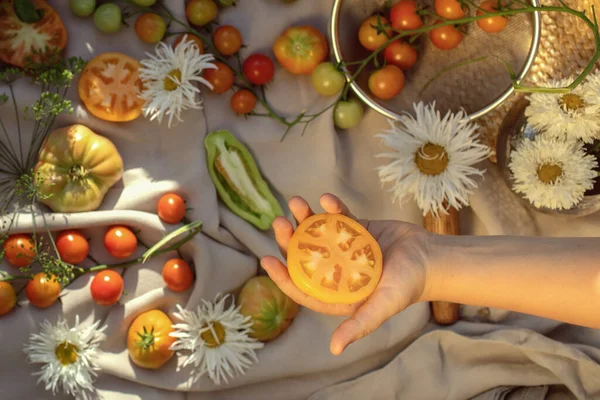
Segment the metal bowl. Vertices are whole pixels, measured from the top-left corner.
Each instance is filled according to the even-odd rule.
[[[465,110],[471,120],[485,115],[501,104],[513,91],[512,83],[504,62],[508,62],[516,73],[520,82],[531,68],[538,49],[541,27],[540,12],[512,16],[506,29],[496,34],[484,33],[475,22],[467,25],[468,33],[457,48],[450,50],[441,50],[434,47],[426,34],[417,39],[419,57],[417,62],[409,71],[405,71],[405,85],[400,95],[388,101],[378,99],[371,95],[367,83],[369,74],[373,67],[366,68],[351,85],[354,92],[370,107],[389,118],[397,120],[404,112],[412,110],[412,104],[421,101],[428,103],[435,101],[440,112]],[[334,56],[337,62],[356,62],[368,56],[369,52],[362,47],[358,40],[359,25],[369,16],[384,9],[387,0],[335,0],[330,21],[330,31]],[[356,70],[357,66],[349,66],[344,69],[348,80]],[[433,0],[422,0],[422,4],[432,8]],[[485,56],[486,61],[468,62]],[[464,62],[468,64],[447,70],[455,65]],[[533,5],[539,5],[538,0],[531,0]],[[394,0],[390,3],[395,4],[399,0]]]

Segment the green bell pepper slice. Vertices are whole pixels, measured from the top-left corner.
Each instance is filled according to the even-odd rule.
[[[269,230],[275,217],[284,215],[281,206],[270,190],[268,185],[263,178],[254,159],[247,148],[234,137],[229,131],[219,130],[209,134],[205,139],[205,146],[207,154],[207,162],[209,173],[221,200],[226,204],[231,211],[259,229],[264,230]]]

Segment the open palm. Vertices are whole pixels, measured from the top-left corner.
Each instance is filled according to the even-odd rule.
[[[342,316],[350,316],[334,331],[330,345],[330,351],[335,355],[341,354],[348,345],[374,331],[388,319],[421,299],[425,288],[429,233],[419,226],[397,221],[379,221],[357,220],[340,199],[331,194],[324,194],[319,201],[326,213],[345,215],[356,220],[364,226],[378,242],[383,254],[383,270],[381,278],[375,290],[368,299],[362,302],[348,305],[344,304],[330,304],[322,302],[300,291],[292,281],[287,269],[276,257],[266,256],[261,261],[261,265],[284,293],[297,303],[319,313]],[[287,258],[287,246],[294,232],[292,222],[280,216],[273,223],[276,240],[283,256]],[[288,202],[297,224],[315,214],[305,200],[299,197],[294,197]]]

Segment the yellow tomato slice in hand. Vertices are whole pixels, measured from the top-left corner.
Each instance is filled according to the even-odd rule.
[[[364,300],[373,292],[381,277],[383,260],[381,249],[376,241],[364,227],[354,220],[341,214],[317,214],[306,219],[297,228],[288,245],[287,265],[290,276],[295,285],[303,292],[325,303],[338,304],[353,304]]]
[[[140,62],[124,54],[115,52],[101,53],[90,61],[82,72],[78,85],[78,90],[81,101],[92,115],[104,120],[114,122],[126,122],[140,117],[145,101],[138,96],[144,88],[139,74]]]

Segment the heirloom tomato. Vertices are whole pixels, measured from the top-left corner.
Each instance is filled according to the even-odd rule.
[[[41,20],[30,23],[21,21],[15,11],[14,0],[0,1],[0,61],[19,67],[25,67],[29,61],[41,64],[45,57],[61,51],[67,46],[67,31],[58,13],[44,0],[31,0],[31,4],[35,7],[38,12],[43,14]]]
[[[413,30],[421,28],[423,26],[423,22],[417,11],[417,3],[413,0],[401,0],[392,7],[390,11],[390,18],[391,24],[394,29],[405,30]]]
[[[508,22],[507,18],[503,16],[496,16],[478,20],[477,21],[478,26],[484,31],[488,33],[497,33],[503,30],[506,26]],[[497,1],[488,0],[483,2],[479,6],[480,8],[488,12],[498,12]],[[484,14],[484,12],[478,9],[477,14],[479,16]]]
[[[186,33],[187,34],[180,34],[177,38],[174,43],[174,48],[176,48],[183,40],[185,37],[186,42],[190,41],[194,43],[198,48],[200,54],[204,54],[205,50],[204,42],[203,42],[201,38],[195,35]]]
[[[205,25],[217,18],[218,12],[218,7],[216,3],[212,0],[192,0],[187,3],[186,10],[186,15],[190,23],[194,25],[201,26]]]
[[[89,253],[90,248],[87,240],[83,234],[76,230],[67,230],[59,233],[55,239],[55,243],[60,257],[64,262],[76,265],[85,260]]]
[[[142,313],[134,319],[128,330],[127,343],[130,358],[137,366],[148,369],[157,369],[163,366],[174,355],[174,351],[168,349],[177,339],[168,335],[174,332],[170,318],[162,311],[156,309]]]
[[[364,300],[375,290],[382,273],[382,253],[378,243],[359,222],[340,214],[316,214],[303,221],[297,228],[288,244],[287,267],[292,281],[304,293],[325,303],[340,304],[353,304]]]
[[[276,59],[283,68],[296,75],[311,74],[318,65],[328,57],[328,48],[327,39],[317,28],[307,25],[305,26],[293,26],[286,29],[274,42],[273,49]]]
[[[435,10],[437,15],[441,17],[446,19],[453,20],[463,18],[466,14],[462,4],[457,0],[435,0],[434,5]]]
[[[342,91],[346,83],[346,78],[342,72],[335,67],[333,63],[329,62],[322,62],[313,72],[311,78],[314,89],[322,96],[332,96],[337,94]]]
[[[13,286],[8,282],[0,282],[0,316],[8,314],[15,306],[17,302],[17,298],[16,293]]]
[[[381,99],[388,100],[398,95],[404,87],[405,79],[404,75],[401,69],[394,65],[387,65],[371,74],[368,80],[368,86],[373,95]]]
[[[236,114],[244,115],[249,113],[255,108],[257,101],[256,96],[250,91],[246,89],[241,89],[234,94],[231,99],[231,107]]]
[[[90,288],[92,297],[97,304],[104,306],[111,306],[117,303],[121,297],[124,287],[124,282],[122,276],[118,273],[112,270],[103,270],[96,275],[92,281]]]
[[[124,226],[116,225],[109,228],[105,234],[104,243],[106,249],[114,258],[127,258],[133,254],[137,248],[138,241],[134,233],[128,228]]]
[[[450,50],[456,48],[461,42],[463,38],[463,34],[455,27],[451,25],[446,25],[436,28],[432,29],[429,33],[430,40],[434,46],[442,50]],[[441,22],[439,20],[436,24]]]
[[[171,259],[164,264],[162,271],[162,276],[165,283],[170,290],[177,292],[181,292],[185,291],[191,287],[194,281],[194,274],[191,268],[187,262],[181,259]]]
[[[16,234],[8,236],[6,239],[3,246],[4,252],[4,256],[8,263],[15,267],[19,268],[28,267],[34,260],[36,256],[36,251],[32,236],[25,234]]]
[[[262,342],[273,340],[286,331],[296,316],[299,310],[299,305],[282,292],[276,284],[268,276],[257,276],[246,282],[238,297],[238,303],[242,315],[251,317],[252,325],[252,329],[250,336]]]
[[[222,62],[217,61],[213,64],[218,68],[214,69],[213,68],[204,70],[204,77],[212,86],[212,91],[217,94],[221,94],[226,92],[233,86],[235,77],[232,69],[226,64]]]
[[[61,286],[57,280],[55,275],[48,275],[44,272],[40,272],[33,277],[28,283],[26,287],[26,295],[31,304],[39,308],[48,308],[56,302],[60,294]]]
[[[185,216],[186,211],[186,207],[185,202],[182,197],[173,193],[169,193],[162,196],[159,200],[157,207],[157,213],[160,218],[165,222],[169,224],[176,224],[180,222]]]
[[[376,16],[371,16],[364,20],[360,26],[358,35],[359,41],[364,48],[370,51],[374,51],[385,44],[393,35],[393,32],[389,24],[389,20],[382,16],[378,15]],[[380,24],[386,27],[385,31],[379,32],[377,28],[378,24]]]
[[[263,85],[269,82],[273,78],[275,69],[273,61],[267,56],[263,54],[253,54],[244,61],[243,66],[243,74],[250,83],[257,85]]]
[[[148,43],[156,43],[162,40],[165,35],[167,27],[164,18],[155,13],[144,13],[137,18],[134,28],[137,35],[140,39]]]
[[[386,47],[384,51],[384,57],[387,62],[388,63],[396,66],[403,70],[408,70],[416,63],[417,59],[417,51],[408,43],[404,42],[400,40],[396,40],[398,41],[393,42]]]
[[[241,34],[238,29],[233,26],[229,25],[225,25],[218,28],[214,33],[213,38],[213,42],[216,48],[221,54],[225,56],[229,56],[233,55],[239,51],[243,45],[242,38]]]
[[[81,100],[88,111],[97,118],[113,122],[124,122],[134,120],[142,114],[142,109],[145,101],[137,97],[143,88],[143,85],[139,74],[140,62],[124,54],[116,52],[101,53],[89,61],[81,73],[78,85],[78,93]]]
[[[123,171],[123,161],[116,148],[110,140],[95,133],[84,125],[76,124],[54,130],[47,137],[41,149],[38,162],[35,168],[35,172],[42,179],[38,189],[43,196],[38,200],[56,212],[70,213],[96,210],[101,204],[106,194],[112,186],[121,179]]]

